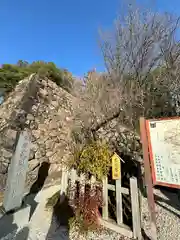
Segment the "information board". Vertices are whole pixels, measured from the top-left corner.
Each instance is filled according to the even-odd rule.
[[[148,145],[150,154],[150,158],[152,170],[153,185],[159,185],[177,188],[180,188],[180,118],[166,118],[168,119],[146,120],[146,128],[148,140]]]

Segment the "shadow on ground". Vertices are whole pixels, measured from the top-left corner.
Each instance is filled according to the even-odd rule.
[[[19,240],[28,240],[29,230],[29,228],[28,227],[24,227],[24,228],[18,231],[17,232],[18,227],[16,223],[13,223],[14,217],[13,218],[13,213],[11,213],[4,215],[0,220],[0,240],[12,240],[10,239]]]
[[[46,237],[46,240],[54,239],[55,240],[69,240],[69,219],[74,216],[74,213],[72,208],[70,207],[68,199],[64,194],[61,198],[61,202],[59,198],[58,202],[55,205],[53,209],[53,214],[50,228]]]
[[[19,231],[16,235],[16,236],[15,240],[28,240],[29,230],[29,228],[27,227],[25,227]]]
[[[32,216],[35,211],[38,204],[35,200],[36,195],[40,192],[43,187],[46,179],[48,176],[48,172],[50,167],[50,163],[48,162],[43,162],[40,167],[38,172],[38,176],[36,181],[34,183],[30,189],[29,193],[26,195],[23,201],[25,206],[28,205],[32,208],[30,208],[29,221],[30,221]]]
[[[21,240],[25,240],[28,239],[29,228],[28,227],[24,227],[23,229],[18,232],[17,231],[18,227],[16,223],[14,223],[14,214],[16,211],[12,210],[7,213],[1,218],[0,219],[0,240],[11,239]],[[38,193],[43,187],[45,181],[48,175],[48,173],[50,165],[48,162],[43,162],[40,167],[38,173],[38,177],[34,184],[32,186],[29,192],[25,197],[23,200],[23,204],[17,211],[24,208],[25,208],[30,205],[29,222],[38,204],[35,200],[35,198]]]
[[[16,234],[18,228],[17,224],[13,223],[14,217],[13,219],[13,214],[9,213],[11,214],[7,214],[3,216],[0,220],[0,240],[7,239],[13,239],[13,238]]]
[[[165,209],[170,212],[174,214],[175,216],[180,217],[180,214],[177,213],[180,212],[180,190],[176,189],[174,189],[163,187],[157,187],[162,193],[165,197],[165,198],[160,197],[160,196],[155,195],[155,200],[157,204]],[[169,206],[173,208],[178,211],[175,212],[169,208],[165,206],[164,206],[163,202],[164,203]]]

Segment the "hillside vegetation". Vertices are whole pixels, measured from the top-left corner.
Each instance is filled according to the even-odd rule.
[[[21,80],[33,73],[37,73],[41,76],[43,77],[47,77],[51,80],[55,82],[60,86],[69,91],[72,87],[73,79],[72,80],[72,75],[67,70],[58,68],[53,62],[35,61],[36,62],[29,63],[25,61],[20,60],[15,64],[3,64],[0,69],[0,90],[6,94],[12,90],[20,80]]]

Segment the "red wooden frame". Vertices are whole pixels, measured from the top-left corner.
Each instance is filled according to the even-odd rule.
[[[146,132],[148,141],[149,155],[151,165],[152,175],[153,185],[158,185],[167,187],[180,189],[180,185],[176,184],[171,184],[158,181],[156,181],[156,178],[155,169],[153,155],[152,151],[152,147],[150,134],[149,123],[150,121],[154,121],[171,120],[175,120],[180,119],[180,117],[170,117],[168,118],[152,119],[145,120],[146,128]]]
[[[146,122],[145,118],[141,117],[140,120],[140,124],[141,142],[142,146],[144,163],[145,177],[146,190],[147,192],[148,206],[150,214],[151,230],[151,235],[153,238],[151,239],[157,240],[157,236],[156,221],[155,203],[154,198],[153,190],[153,186],[151,174],[151,169],[149,155],[148,142],[146,126]]]

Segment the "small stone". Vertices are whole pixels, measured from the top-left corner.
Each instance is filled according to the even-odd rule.
[[[0,174],[0,191],[3,192],[5,190],[6,184],[7,175],[5,174]]]
[[[48,86],[53,89],[56,89],[57,88],[57,84],[50,80],[48,80]]]
[[[39,147],[38,144],[34,143],[31,144],[31,148],[35,153],[37,151]]]
[[[34,115],[37,111],[38,109],[38,106],[37,105],[33,105],[31,109],[31,111]]]
[[[49,173],[59,172],[59,177],[61,177],[61,172],[60,172],[62,168],[62,164],[53,164],[53,162],[50,166]]]
[[[28,162],[28,170],[31,171],[32,171],[40,164],[38,160],[36,159],[34,159]]]
[[[47,130],[47,125],[45,124],[39,124],[38,127],[39,130]]]
[[[121,133],[121,138],[122,136],[123,140],[126,140],[126,137],[124,133]]]
[[[63,151],[59,152],[58,152],[52,155],[49,159],[50,163],[55,163],[60,162],[62,158],[64,153],[63,152]]]
[[[41,82],[43,86],[47,86],[47,81],[46,80],[42,80]]]
[[[9,149],[11,148],[11,150],[14,146],[16,142],[16,136],[17,132],[13,130],[9,129],[8,130],[5,135],[7,137],[3,138],[3,145]]]
[[[49,125],[49,129],[51,130],[59,128],[58,127],[58,125],[56,121],[54,120],[52,120]]]
[[[53,149],[54,144],[54,140],[50,140],[52,139],[48,140],[45,142],[46,149]]]
[[[34,120],[34,116],[32,114],[28,114],[27,116],[27,120],[31,120],[30,121]]]
[[[41,133],[40,130],[32,130],[32,135],[37,139],[39,139]]]
[[[42,158],[43,157],[47,154],[46,153],[45,146],[42,145],[40,150]]]
[[[46,156],[42,157],[41,159],[38,159],[42,162],[49,162],[49,161],[48,157],[44,157]]]
[[[118,137],[119,135],[119,133],[115,132],[115,137]]]
[[[4,149],[2,149],[2,156],[5,158],[11,158],[12,157],[12,153]]]
[[[68,123],[71,119],[70,118],[70,117],[67,117],[65,118]]]
[[[3,161],[4,162],[0,162],[0,173],[3,174],[7,173],[8,169],[8,163],[7,163]]]
[[[110,133],[109,134],[108,132],[107,137],[109,140],[112,136],[112,134]]]
[[[54,153],[51,151],[47,152],[46,151],[46,156],[49,157],[51,157]]]
[[[124,149],[125,148],[125,144],[121,142],[120,141],[119,146]]]
[[[34,122],[30,122],[30,129],[37,130],[38,128],[38,124],[37,123],[33,121]],[[29,120],[28,119],[28,121],[29,121]]]
[[[63,148],[66,144],[63,143],[65,142],[61,143],[55,143],[54,148],[55,151],[61,149],[62,149],[62,146]]]
[[[12,140],[16,140],[17,131],[10,129],[8,129],[6,135],[9,140],[11,139]]]
[[[39,93],[39,95],[43,98],[45,98],[48,94],[47,90],[40,88]]]
[[[135,138],[137,141],[140,141],[140,136],[136,135]]]
[[[51,105],[56,108],[60,106],[59,105],[58,101],[53,101],[52,100]]]
[[[116,121],[112,121],[110,124],[110,127],[113,128],[116,126],[117,122]]]
[[[41,158],[42,154],[40,150],[38,150],[35,154],[35,158],[37,159]]]
[[[28,125],[30,124],[30,120],[26,120],[25,124]]]
[[[55,131],[51,131],[49,134],[49,136],[54,137],[55,137],[59,134],[58,133],[55,129]]]
[[[35,156],[35,152],[32,148],[30,151],[29,160],[32,160]]]
[[[37,140],[37,141],[39,145],[44,145],[44,143],[46,139],[44,137]]]

